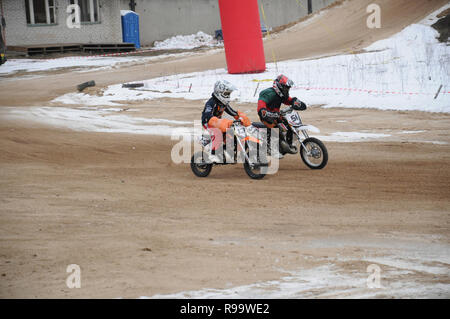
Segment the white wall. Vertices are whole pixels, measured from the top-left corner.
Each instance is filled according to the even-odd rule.
[[[66,22],[68,15],[65,10],[69,4],[69,0],[57,0],[56,21],[57,25],[37,26],[27,26],[25,6],[25,0],[3,0],[3,4],[6,23],[6,40],[8,46],[42,44],[54,44],[83,43],[122,42],[121,20],[120,11],[119,0],[99,0],[100,10],[100,23],[90,24],[82,24],[80,29],[71,29],[67,27]]]
[[[6,21],[7,25],[6,32],[7,45],[57,44],[76,43],[122,42],[122,37],[120,9],[129,9],[129,0],[99,0],[100,6],[100,23],[92,24],[83,24],[80,29],[69,29],[66,25],[67,14],[66,10],[69,0],[57,0],[57,25],[47,26],[28,26],[26,22],[25,5],[25,0],[3,0]],[[175,35],[184,34],[191,34],[201,31],[214,35],[214,31],[221,28],[218,0],[136,0],[136,11],[139,15],[140,21],[140,37],[142,45],[149,45],[158,40],[162,40]],[[307,14],[307,0],[258,0],[262,23],[261,5],[263,6],[268,27],[275,27],[295,21]],[[313,10],[315,11],[337,0],[313,0]]]
[[[175,35],[184,35],[191,34],[201,31],[214,35],[214,31],[221,28],[218,0],[135,0],[136,4],[136,11],[140,16],[140,27],[141,43],[144,45],[150,45],[156,40],[162,40]],[[261,22],[263,22],[263,17],[261,11],[261,5],[263,6],[266,17],[267,27],[275,27],[296,21],[307,14],[307,0],[258,0],[260,12]],[[313,0],[313,10],[315,11],[337,0]],[[129,0],[120,0],[122,9],[129,9]]]

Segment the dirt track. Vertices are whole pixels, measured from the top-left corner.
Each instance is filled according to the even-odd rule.
[[[330,153],[330,164],[322,171],[308,170],[295,155],[282,161],[279,172],[260,181],[249,180],[241,166],[216,167],[207,179],[194,178],[187,164],[175,165],[170,161],[171,140],[164,138],[121,134],[75,133],[25,124],[3,122],[0,129],[1,165],[0,197],[2,202],[0,251],[1,297],[136,297],[208,288],[224,288],[279,278],[285,270],[313,269],[325,261],[339,267],[340,272],[355,273],[357,278],[366,276],[367,256],[394,254],[395,242],[405,241],[421,255],[420,244],[448,243],[450,195],[450,146],[400,142],[327,143]],[[327,110],[312,108],[306,116],[333,131],[349,125],[335,120],[354,117],[351,127],[372,129],[395,130],[412,130],[423,117],[435,126],[421,138],[448,141],[449,116],[416,113],[382,112],[378,122],[369,121],[377,111]],[[431,285],[449,283],[448,275],[414,271],[407,279]],[[65,268],[72,262],[82,267],[82,289],[67,289]],[[316,248],[316,242],[325,241],[349,241],[344,247],[327,244]],[[333,292],[333,288],[312,292],[312,296]],[[347,286],[336,290],[336,295],[342,297]],[[389,276],[390,283],[406,279]],[[384,272],[392,269],[381,263]],[[380,250],[380,241],[388,245]],[[387,290],[378,293],[390,296]],[[436,293],[430,296],[444,297]]]
[[[279,172],[260,181],[249,180],[241,166],[216,167],[207,179],[194,178],[187,164],[175,165],[170,159],[170,150],[174,142],[167,138],[124,134],[74,132],[27,122],[11,121],[0,118],[0,297],[51,298],[58,297],[103,298],[151,296],[207,288],[230,288],[242,285],[281,279],[289,271],[315,271],[324,266],[331,267],[332,272],[355,278],[350,284],[330,279],[330,286],[304,289],[297,296],[320,297],[449,297],[450,169],[450,116],[442,114],[313,108],[304,113],[305,118],[325,133],[339,131],[390,132],[391,138],[361,143],[326,143],[330,153],[330,164],[322,171],[310,171],[294,155],[282,161]],[[45,104],[56,96],[73,90],[74,84],[91,79],[92,74],[61,74],[38,80],[22,80],[0,83],[0,106],[24,106]],[[219,54],[148,65],[95,73],[96,81],[103,85],[147,78],[165,73],[184,72],[224,66],[224,56]],[[394,12],[385,16],[386,33],[374,35],[369,42],[422,17],[447,1],[381,1]],[[200,107],[194,102],[185,102],[181,108],[178,100],[159,100],[157,109],[137,107],[136,115],[177,119],[197,119]],[[304,51],[281,50],[282,59],[332,53],[355,49],[360,40],[356,29],[351,35],[343,31],[335,42],[322,46],[314,44]],[[377,263],[382,269],[382,283],[388,289],[370,290],[365,287],[367,265]],[[82,289],[68,289],[65,283],[68,264],[79,264],[82,271]],[[293,34],[275,40],[291,48]],[[309,33],[299,41],[298,48],[305,48],[304,43],[318,36]],[[353,8],[359,20],[363,17],[359,3]],[[401,131],[425,130],[413,136]],[[243,105],[244,111],[255,106]],[[437,140],[444,145],[431,144]]]

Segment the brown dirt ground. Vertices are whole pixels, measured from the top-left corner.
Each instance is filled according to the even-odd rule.
[[[207,179],[194,178],[188,164],[174,165],[170,158],[171,147],[175,142],[167,138],[121,134],[75,132],[51,129],[34,124],[3,121],[0,126],[0,193],[2,212],[0,216],[0,249],[1,297],[49,298],[70,297],[127,297],[132,298],[211,287],[218,288],[276,279],[281,276],[277,266],[289,270],[312,267],[320,259],[338,255],[358,259],[370,252],[357,246],[359,241],[369,239],[373,235],[399,238],[438,235],[448,244],[450,195],[450,146],[392,140],[357,143],[327,143],[330,154],[330,163],[323,171],[311,171],[302,164],[297,155],[281,160],[279,172],[260,181],[253,181],[247,177],[241,165],[216,167]],[[414,130],[423,120],[433,124],[419,139],[449,141],[450,117],[436,114],[384,112],[357,110],[311,108],[304,117],[331,131],[366,129],[394,133],[400,130]],[[308,242],[338,236],[354,239],[354,245],[349,244],[344,248],[310,248]],[[65,286],[66,266],[73,263],[80,265],[82,270],[82,289],[69,289]],[[344,269],[365,273],[365,268],[353,265],[343,265]],[[448,283],[448,276],[436,275],[431,280]],[[340,123],[335,121],[350,118],[352,123]]]
[[[0,298],[103,298],[148,296],[205,288],[222,288],[281,278],[280,268],[291,270],[314,267],[324,258],[340,256],[361,259],[361,263],[341,265],[345,271],[366,272],[363,256],[369,252],[357,245],[358,241],[378,236],[399,240],[407,238],[414,243],[428,236],[437,236],[439,242],[448,245],[450,196],[450,145],[433,145],[424,141],[449,141],[450,119],[448,115],[413,112],[383,112],[371,110],[323,109],[313,107],[304,113],[305,121],[324,129],[322,133],[342,131],[392,132],[392,137],[385,140],[360,143],[327,143],[331,160],[323,171],[308,170],[295,155],[283,159],[278,173],[259,181],[248,179],[241,165],[214,168],[207,179],[194,178],[188,164],[174,165],[170,158],[171,147],[175,142],[167,138],[127,134],[92,133],[61,130],[33,123],[0,119]],[[301,32],[279,37],[280,59],[306,57],[350,50],[391,33],[435,10],[447,1],[386,1],[378,1],[386,8],[385,29],[364,38],[365,30],[355,28],[355,21],[332,37],[327,33]],[[61,94],[73,91],[76,84],[92,79],[93,74],[68,74],[47,75],[42,79],[0,82],[0,106],[42,105]],[[95,73],[95,79],[99,86],[148,78],[170,73],[195,71],[225,66],[223,53],[204,57],[196,57]],[[157,117],[163,109],[175,119],[198,117],[199,109],[195,102],[184,102],[181,109],[179,100],[158,100],[158,110],[138,107],[140,116]],[[82,289],[68,289],[65,284],[67,264],[80,264],[82,271]],[[314,248],[308,245],[312,240],[346,238],[355,243],[343,247]],[[415,272],[417,281],[449,284],[449,274],[430,276]],[[368,1],[352,1],[352,18],[363,19]],[[402,130],[423,130],[427,131],[417,135],[418,143],[398,134]],[[337,14],[329,13],[328,22],[345,21]],[[289,49],[299,33],[298,51]],[[244,110],[254,107],[243,104]]]

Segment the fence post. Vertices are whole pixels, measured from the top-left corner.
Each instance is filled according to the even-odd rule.
[[[437,98],[443,86],[442,84],[441,84],[434,98],[435,100]]]

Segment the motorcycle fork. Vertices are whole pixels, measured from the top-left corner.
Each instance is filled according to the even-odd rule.
[[[246,159],[249,164],[250,162],[249,158],[248,156],[246,152],[245,153],[245,148],[242,143],[240,139],[238,139],[240,138],[236,136],[236,139],[240,147],[240,150],[242,150],[244,154],[245,158]],[[238,152],[237,148],[236,151]]]
[[[291,129],[295,134],[296,135],[299,142],[306,151],[307,149],[306,147],[305,144],[303,144],[302,140],[298,132],[298,130],[291,127],[290,127]],[[304,134],[305,139],[309,138],[309,136],[306,130],[302,130],[303,136]],[[309,151],[308,154],[309,156]]]

